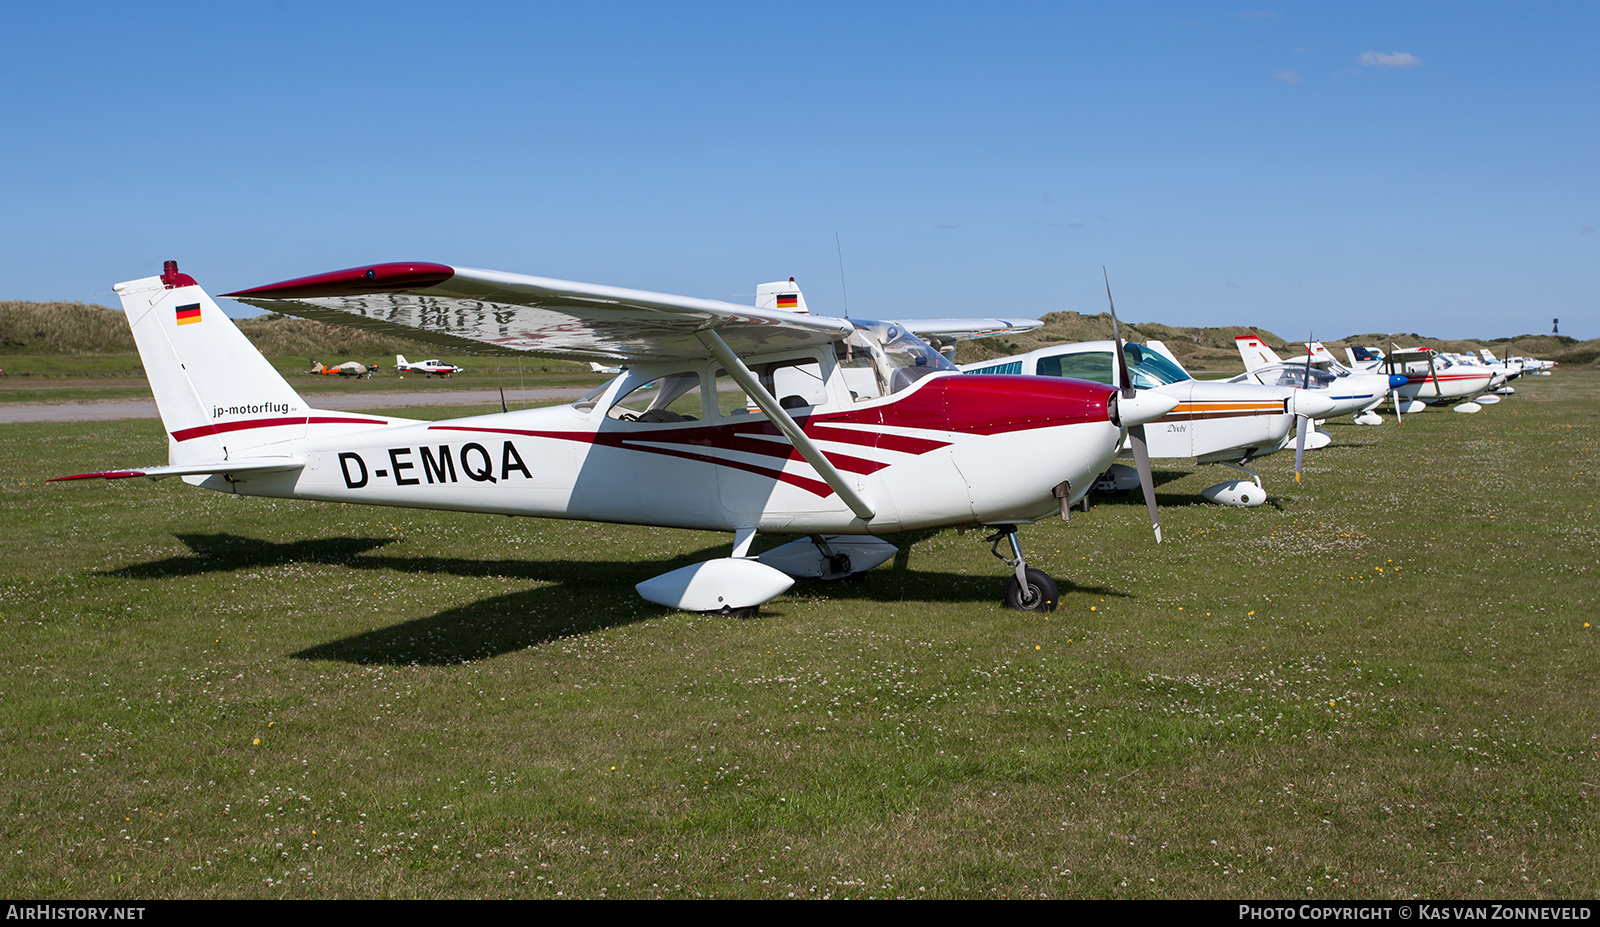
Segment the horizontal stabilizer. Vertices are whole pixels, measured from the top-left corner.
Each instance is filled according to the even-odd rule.
[[[243,473],[254,473],[298,470],[305,466],[304,461],[291,457],[245,459],[201,464],[148,467],[135,469],[80,474],[51,478],[50,482],[97,478],[116,479],[142,476],[154,480],[177,476],[192,476]]]

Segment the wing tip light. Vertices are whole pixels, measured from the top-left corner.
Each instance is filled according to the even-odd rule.
[[[399,262],[369,265],[313,275],[221,295],[232,298],[286,299],[349,296],[427,288],[445,282],[455,275],[455,270],[450,266],[427,262]]]

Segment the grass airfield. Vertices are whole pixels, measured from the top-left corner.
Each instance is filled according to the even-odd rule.
[[[1137,496],[1022,530],[1029,559],[1061,582],[1061,608],[1046,617],[1000,606],[1005,570],[978,533],[918,536],[901,557],[854,583],[800,585],[746,621],[673,613],[637,598],[634,582],[727,551],[727,536],[657,529],[228,497],[167,480],[45,484],[44,477],[164,461],[157,421],[3,425],[0,590],[0,880],[18,897],[425,897],[1590,898],[1600,894],[1600,608],[1596,604],[1599,370],[1517,380],[1518,395],[1473,416],[1435,410],[1372,429],[1332,422],[1333,447],[1307,454],[1306,483],[1292,481],[1292,450],[1260,462],[1271,501],[1250,511],[1201,504],[1199,490],[1234,472],[1156,461],[1165,543],[1155,546]],[[393,410],[427,419],[450,411]]]

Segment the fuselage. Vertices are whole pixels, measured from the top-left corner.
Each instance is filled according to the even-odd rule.
[[[1058,510],[1052,488],[1065,482],[1077,498],[1111,462],[1122,430],[1110,420],[1111,387],[1081,381],[929,374],[886,396],[859,400],[827,353],[766,362],[788,407],[804,431],[875,509],[870,521],[858,517],[737,388],[729,390],[713,364],[635,367],[575,404],[436,422],[396,423],[343,435],[287,442],[273,450],[306,461],[301,470],[205,480],[203,485],[246,494],[719,530],[753,527],[775,533],[879,534],[944,526],[1032,521]]]

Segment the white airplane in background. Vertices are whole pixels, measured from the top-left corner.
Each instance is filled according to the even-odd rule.
[[[1401,379],[1345,368],[1319,342],[1308,342],[1306,358],[1287,361],[1282,359],[1256,335],[1236,336],[1236,346],[1247,371],[1227,382],[1247,382],[1312,390],[1322,392],[1332,401],[1333,409],[1323,418],[1352,413],[1358,424],[1379,424],[1382,419],[1371,412],[1392,390],[1401,384]],[[1327,446],[1331,438],[1320,430],[1306,445],[1310,450]]]
[[[1031,319],[970,318],[966,319],[931,319],[893,320],[899,325],[937,349],[948,358],[953,358],[955,342],[1007,333],[1015,334],[1036,330],[1043,326],[1043,320]],[[788,280],[758,284],[756,295],[756,307],[789,311],[804,315],[810,315],[805,296],[792,276]]]
[[[414,363],[407,362],[404,356],[396,354],[396,370],[400,372],[423,373],[429,376],[437,375],[443,377],[447,377],[453,374],[464,372],[465,368],[432,359]]]
[[[1387,354],[1370,348],[1347,348],[1347,354],[1358,371],[1383,374],[1392,377],[1404,376],[1407,382],[1395,386],[1390,393],[1398,413],[1416,413],[1437,402],[1457,403],[1453,410],[1470,413],[1480,411],[1480,404],[1466,400],[1488,388],[1494,383],[1498,372],[1475,364],[1464,364],[1449,360],[1433,349],[1424,347],[1405,350],[1392,346],[1394,350]]]
[[[685,567],[637,584],[638,593],[652,602],[689,611],[746,614],[789,588],[795,575],[836,576],[868,570],[895,553],[874,535],[956,526],[989,526],[992,551],[1012,568],[1004,600],[1013,607],[1048,611],[1057,599],[1054,581],[1024,561],[1016,528],[1069,508],[1113,459],[1124,430],[1168,413],[1177,401],[1153,392],[1047,378],[961,376],[940,354],[896,324],[827,318],[701,299],[428,263],[380,264],[312,276],[228,294],[257,307],[425,341],[456,351],[515,352],[628,366],[623,374],[568,405],[433,422],[310,409],[194,281],[169,261],[163,274],[117,285],[169,438],[168,465],[67,477],[180,477],[193,485],[240,494],[728,531],[734,535],[732,556]],[[755,558],[748,555],[757,533],[807,536]]]

